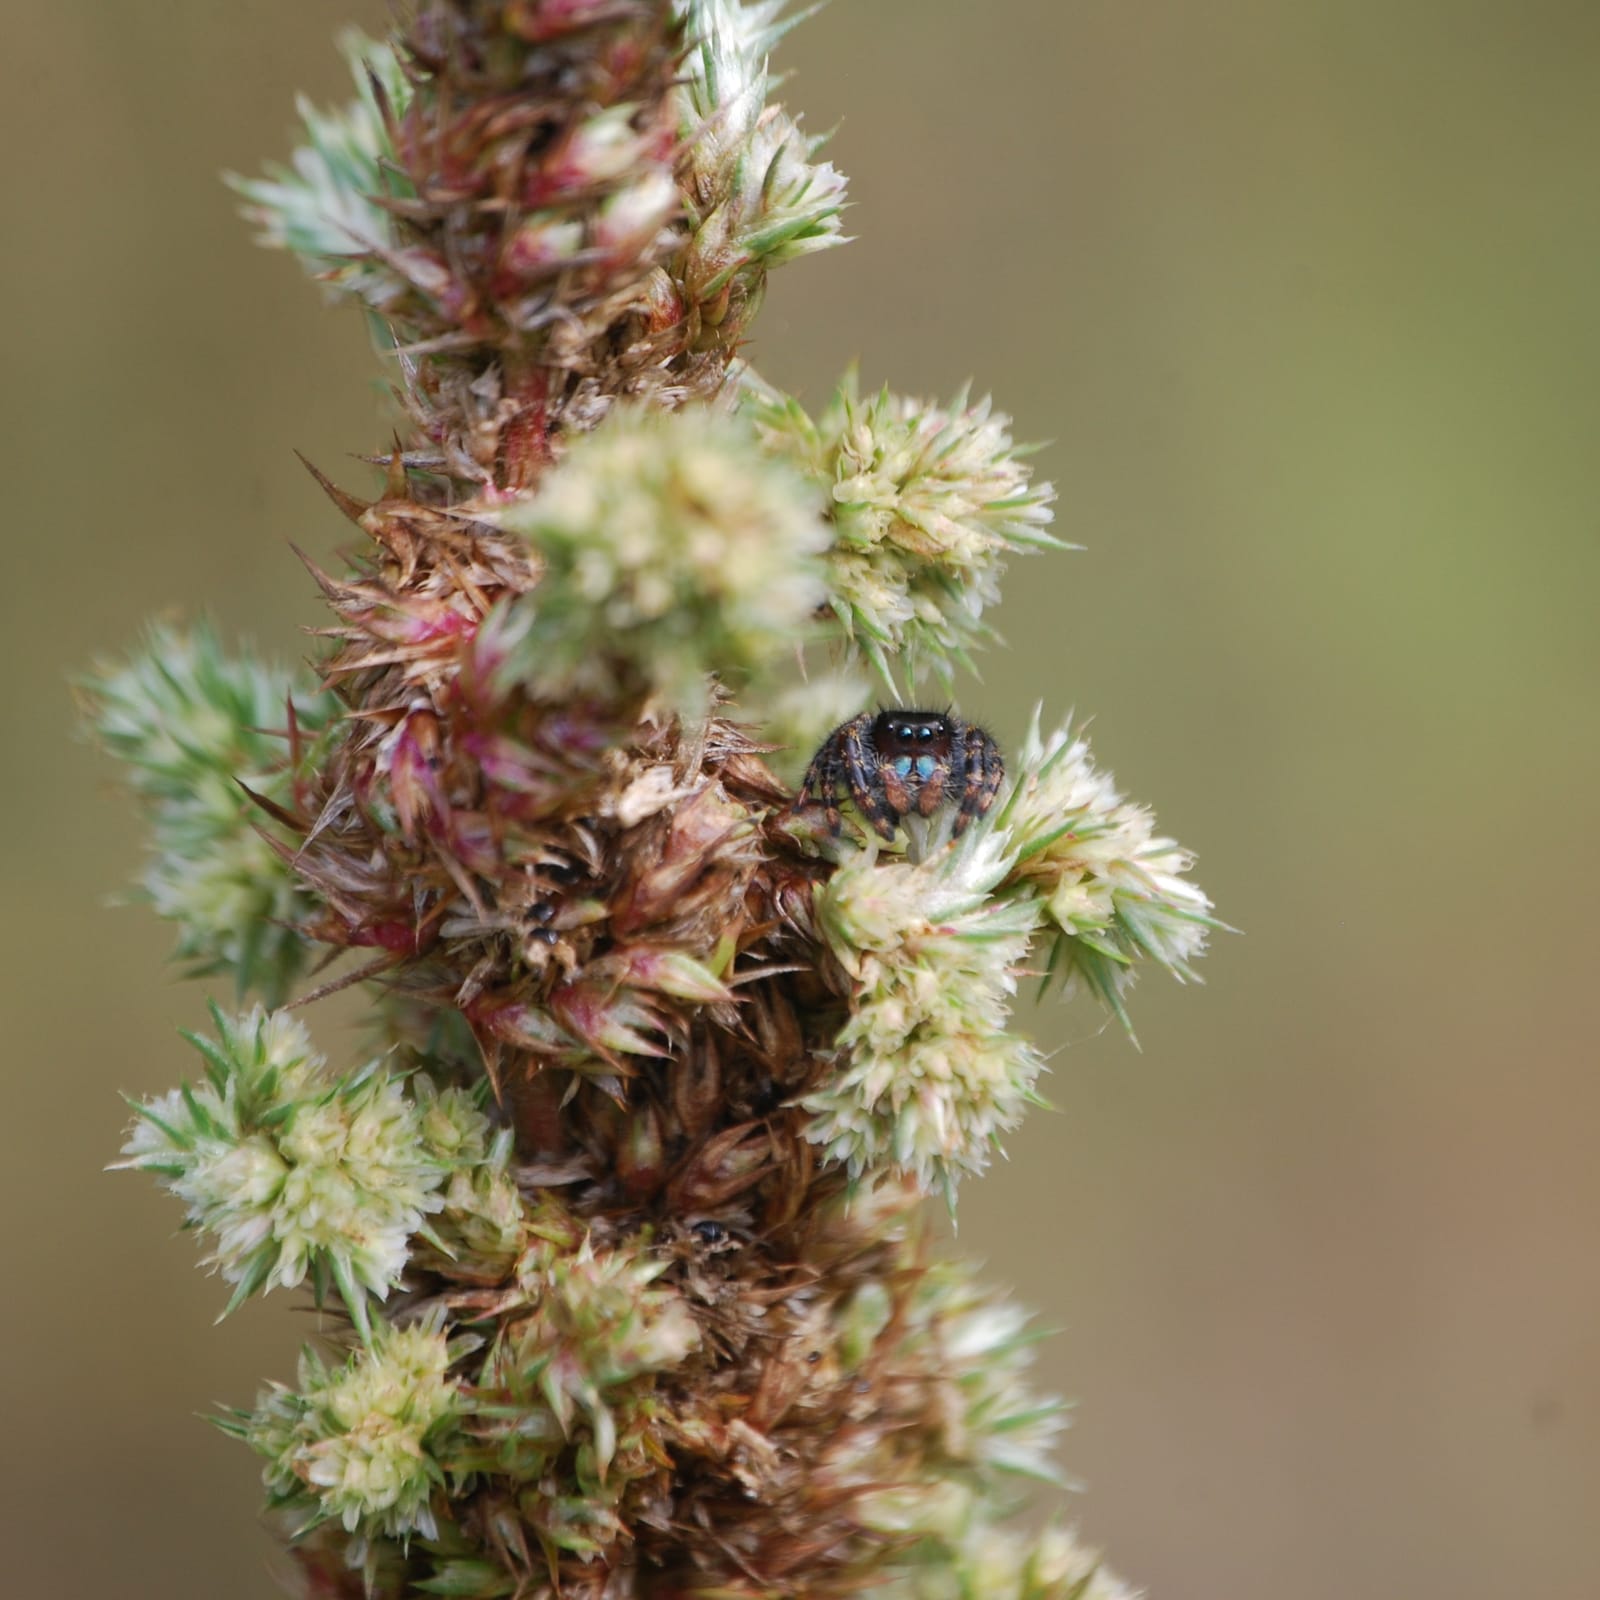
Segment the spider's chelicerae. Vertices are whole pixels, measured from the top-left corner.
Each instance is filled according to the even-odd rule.
[[[811,799],[824,805],[832,833],[840,832],[839,790],[844,787],[864,818],[885,840],[892,840],[902,819],[912,815],[929,818],[947,801],[958,807],[951,833],[960,834],[973,817],[988,811],[1004,777],[1004,763],[995,741],[984,729],[945,712],[898,709],[860,715],[832,731],[810,763],[800,787],[799,800]]]

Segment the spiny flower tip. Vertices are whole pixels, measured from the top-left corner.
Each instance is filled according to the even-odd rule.
[[[1000,1138],[1037,1098],[1033,1087],[1043,1060],[1033,1045],[1005,1030],[1012,998],[1040,915],[1030,897],[995,897],[991,892],[1011,866],[1003,834],[975,828],[958,844],[919,861],[879,861],[872,850],[854,853],[816,893],[817,926],[852,985],[851,1014],[837,1040],[838,1073],[802,1102],[814,1116],[806,1135],[856,1174],[886,1166],[911,1174],[924,1190],[942,1190],[950,1199],[960,1176],[982,1171]]]
[[[995,826],[1010,835],[1017,859],[1013,880],[1040,898],[1046,923],[1055,935],[1048,970],[1069,989],[1079,977],[1126,1024],[1123,996],[1140,962],[1151,961],[1183,980],[1196,978],[1192,963],[1203,953],[1210,929],[1224,926],[1213,919],[1211,899],[1186,876],[1194,858],[1173,840],[1157,834],[1150,810],[1122,798],[1110,775],[1094,766],[1087,741],[1067,722],[1045,736],[1037,709],[1017,761],[1013,790],[995,817]]]
[[[1060,545],[1046,531],[1055,492],[1049,483],[1033,483],[1021,449],[1011,441],[1009,418],[993,409],[990,400],[971,401],[963,391],[946,407],[881,392],[863,401],[852,371],[815,421],[796,403],[747,374],[742,410],[752,416],[767,447],[824,485],[834,537],[828,564],[830,602],[855,646],[892,690],[897,662],[912,683],[925,668],[947,685],[957,666],[970,666],[969,651],[989,635],[982,614],[997,600],[1005,556]]]
[[[354,1352],[342,1366],[329,1368],[309,1349],[302,1358],[298,1392],[279,1385],[263,1394],[254,1413],[236,1413],[221,1419],[225,1430],[247,1441],[268,1462],[262,1474],[276,1507],[289,1511],[302,1533],[328,1520],[369,1537],[435,1536],[438,1531],[432,1500],[446,1478],[437,1453],[440,1442],[464,1409],[463,1395],[447,1373],[454,1355],[438,1319],[402,1328],[378,1324],[370,1347]]]
[[[246,654],[227,655],[211,629],[203,624],[187,630],[156,626],[125,666],[103,668],[83,683],[94,733],[118,760],[152,823],[152,851],[141,885],[157,912],[178,926],[177,956],[190,976],[231,973],[241,995],[255,988],[272,1004],[280,1003],[304,964],[307,947],[296,926],[312,910],[312,900],[264,835],[275,827],[262,805],[287,800],[292,782],[290,722],[308,752],[333,724],[331,697]]]
[[[450,1165],[425,1141],[417,1108],[400,1083],[377,1062],[349,1076],[333,1077],[297,1019],[258,1007],[234,1020],[213,1009],[219,1039],[188,1036],[208,1064],[205,1080],[133,1106],[137,1116],[119,1166],[152,1171],[186,1207],[188,1225],[210,1236],[209,1261],[235,1289],[229,1311],[258,1290],[295,1287],[312,1275],[332,1277],[358,1327],[367,1331],[366,1296],[386,1297],[406,1265],[409,1239],[443,1203],[439,1193]]]

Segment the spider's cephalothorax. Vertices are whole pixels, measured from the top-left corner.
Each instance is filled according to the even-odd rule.
[[[915,710],[892,710],[862,714],[832,731],[813,759],[801,784],[800,797],[824,804],[832,832],[840,832],[839,790],[844,787],[864,818],[885,839],[892,840],[901,821],[909,816],[931,817],[946,801],[958,807],[952,833],[959,834],[975,816],[988,811],[1004,777],[1004,763],[997,746],[986,731],[949,713]]]

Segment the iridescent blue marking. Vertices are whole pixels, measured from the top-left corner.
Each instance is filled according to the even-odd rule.
[[[893,770],[902,778],[910,776],[913,758],[908,755],[896,756],[892,763]]]
[[[934,775],[937,764],[936,759],[930,755],[921,755],[916,760],[916,768],[918,777],[925,781],[929,779]]]

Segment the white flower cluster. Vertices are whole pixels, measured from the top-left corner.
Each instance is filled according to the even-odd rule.
[[[228,657],[208,627],[182,631],[158,627],[126,666],[102,672],[87,684],[95,730],[110,752],[121,760],[151,819],[153,850],[142,884],[156,910],[179,927],[178,955],[192,976],[228,971],[242,992],[254,988],[277,1004],[303,964],[305,945],[293,927],[309,906],[292,873],[257,828],[272,825],[241,784],[267,800],[287,800],[289,742],[266,730],[286,728],[293,683],[288,674],[243,656]],[[293,696],[302,731],[314,732],[327,722],[330,702],[321,694],[297,692]]]
[[[909,1558],[895,1575],[875,1591],[887,1600],[963,1600],[980,1595],[986,1600],[1138,1600],[1140,1595],[1103,1566],[1099,1554],[1081,1542],[1073,1532],[1052,1526],[1033,1536],[1020,1534],[981,1517],[964,1523],[949,1518],[938,1531],[939,1560]]]
[[[508,1127],[496,1130],[468,1093],[451,1088],[440,1091],[425,1074],[417,1074],[410,1083],[420,1112],[423,1142],[448,1169],[440,1213],[433,1225],[431,1238],[446,1259],[432,1264],[449,1276],[498,1278],[520,1251],[524,1236],[524,1205],[511,1171],[513,1133]]]
[[[463,1216],[451,1219],[457,1232],[484,1207],[471,1181],[489,1159],[486,1123],[462,1090],[444,1090],[428,1098],[427,1121],[401,1081],[376,1062],[347,1077],[332,1077],[297,1019],[258,1008],[233,1021],[215,1010],[219,1041],[189,1036],[207,1062],[207,1078],[140,1105],[120,1166],[150,1171],[185,1204],[188,1225],[210,1236],[208,1260],[235,1288],[230,1310],[254,1292],[332,1278],[362,1334],[370,1334],[365,1297],[385,1298],[406,1266],[410,1241],[429,1215],[447,1208],[446,1182],[456,1174],[467,1174]],[[486,1190],[486,1208],[499,1217],[515,1193],[503,1172]]]
[[[357,98],[340,110],[320,110],[303,97],[296,102],[307,140],[294,153],[292,169],[268,163],[266,180],[230,176],[229,182],[245,199],[244,215],[261,229],[257,242],[290,251],[333,292],[353,294],[380,310],[395,293],[395,278],[380,259],[391,250],[392,220],[375,198],[394,191],[397,184],[387,130],[372,88],[375,80],[393,112],[403,111],[411,90],[393,48],[349,29],[339,40],[356,85]]]
[[[855,1175],[882,1166],[913,1174],[922,1187],[952,1193],[959,1177],[982,1170],[1000,1138],[1038,1098],[1033,1085],[1043,1065],[1038,1050],[1007,1030],[1012,1001],[1038,935],[1052,943],[1045,971],[1070,989],[1079,977],[1126,1024],[1123,994],[1140,963],[1152,961],[1185,980],[1214,926],[1209,899],[1185,876],[1192,857],[1156,831],[1149,811],[1125,801],[1068,725],[1044,737],[1036,714],[1005,799],[950,845],[937,827],[921,860],[882,859],[875,844],[848,853],[814,898],[817,929],[851,982],[851,1014],[837,1037],[837,1074],[803,1101],[814,1116],[807,1135]]]
[[[536,1307],[534,1316],[521,1324],[504,1355],[525,1372],[539,1371],[539,1387],[565,1435],[569,1436],[580,1409],[592,1427],[594,1454],[603,1479],[617,1445],[616,1417],[607,1401],[612,1392],[638,1378],[677,1367],[699,1344],[699,1329],[686,1303],[674,1289],[651,1287],[668,1266],[627,1249],[597,1250],[587,1236],[576,1252],[549,1252],[529,1259],[522,1283]]]
[[[1015,879],[1040,897],[1046,919],[1056,932],[1049,970],[1070,988],[1079,976],[1126,1024],[1122,998],[1140,960],[1152,960],[1182,980],[1196,978],[1192,964],[1203,952],[1210,928],[1217,927],[1209,898],[1186,875],[1194,858],[1173,840],[1157,834],[1150,811],[1121,797],[1110,775],[1094,767],[1086,740],[1067,724],[1044,736],[1037,711],[1018,759],[1013,791],[995,823],[1009,833],[1018,857]]]
[[[856,1174],[886,1164],[914,1175],[922,1188],[952,1194],[960,1176],[983,1171],[1002,1133],[1015,1125],[1031,1101],[1042,1058],[1034,1047],[1005,1028],[1018,977],[1039,920],[1032,897],[994,897],[991,892],[1011,867],[1004,835],[975,827],[959,843],[920,862],[878,860],[874,851],[859,852],[845,861],[816,895],[817,923],[832,953],[854,984],[853,1012],[838,1038],[839,1073],[803,1102],[814,1115],[807,1136]]]
[[[550,1205],[530,1222],[530,1244],[515,1268],[522,1303],[491,1347],[474,1386],[479,1411],[473,1427],[474,1451],[460,1458],[468,1470],[494,1471],[531,1484],[526,1505],[560,1520],[560,1495],[549,1498],[552,1461],[576,1442],[579,1472],[592,1491],[615,1491],[631,1477],[650,1470],[660,1450],[653,1393],[655,1375],[677,1367],[700,1344],[699,1326],[677,1289],[656,1284],[669,1265],[636,1244],[597,1248],[584,1225]],[[593,1526],[571,1531],[584,1540],[599,1531]]]
[[[369,1347],[356,1352],[341,1368],[328,1369],[310,1349],[301,1358],[298,1392],[276,1385],[262,1397],[255,1412],[224,1419],[224,1429],[243,1438],[269,1460],[262,1476],[275,1501],[299,1511],[305,1529],[331,1519],[368,1537],[434,1536],[438,1531],[431,1500],[446,1475],[431,1447],[463,1410],[462,1393],[446,1374],[453,1355],[437,1322],[397,1328],[380,1323]]]
[[[509,671],[547,691],[591,685],[611,690],[615,674],[627,666],[686,708],[703,705],[708,671],[738,683],[791,652],[825,598],[820,557],[830,541],[814,488],[759,450],[747,425],[707,409],[678,411],[618,409],[594,431],[578,438],[533,497],[502,510],[497,521],[531,541],[547,568],[537,588],[517,602],[504,624]]]
[[[945,1454],[991,1481],[998,1474],[1060,1484],[1060,1474],[1052,1459],[1055,1444],[1067,1421],[1061,1400],[1031,1394],[1026,1382],[1036,1336],[1024,1307],[985,1288],[969,1273],[953,1265],[942,1265],[926,1278],[911,1318],[923,1317],[937,1337],[961,1401],[948,1415]]]
[[[947,683],[956,665],[970,665],[969,651],[989,634],[982,614],[996,601],[1006,555],[1061,545],[1046,532],[1055,491],[1049,483],[1033,483],[1005,416],[962,392],[947,408],[882,392],[863,401],[851,372],[824,413],[813,421],[796,403],[747,375],[743,403],[769,448],[825,485],[835,538],[828,565],[831,603],[851,640],[892,688],[897,658],[912,683],[925,667]]]
[[[782,17],[788,0],[682,0],[691,44],[686,61],[683,127],[693,239],[686,254],[686,285],[697,302],[718,295],[735,274],[753,266],[766,268],[843,242],[840,223],[846,181],[830,163],[811,160],[823,141],[807,137],[780,107],[768,105],[767,54],[796,19]]]
[[[1002,1508],[1017,1495],[1017,1479],[1063,1485],[1052,1454],[1066,1422],[1065,1406],[1058,1398],[1034,1394],[1027,1383],[1036,1336],[1027,1310],[982,1284],[970,1270],[957,1262],[940,1262],[924,1271],[897,1317],[873,1335],[893,1340],[899,1349],[889,1359],[913,1365],[922,1360],[936,1365],[948,1391],[938,1413],[938,1458],[949,1485],[946,1503],[963,1502],[963,1515]],[[937,1522],[918,1528],[902,1520],[906,1509],[893,1497],[876,1503],[882,1532],[939,1532]]]

